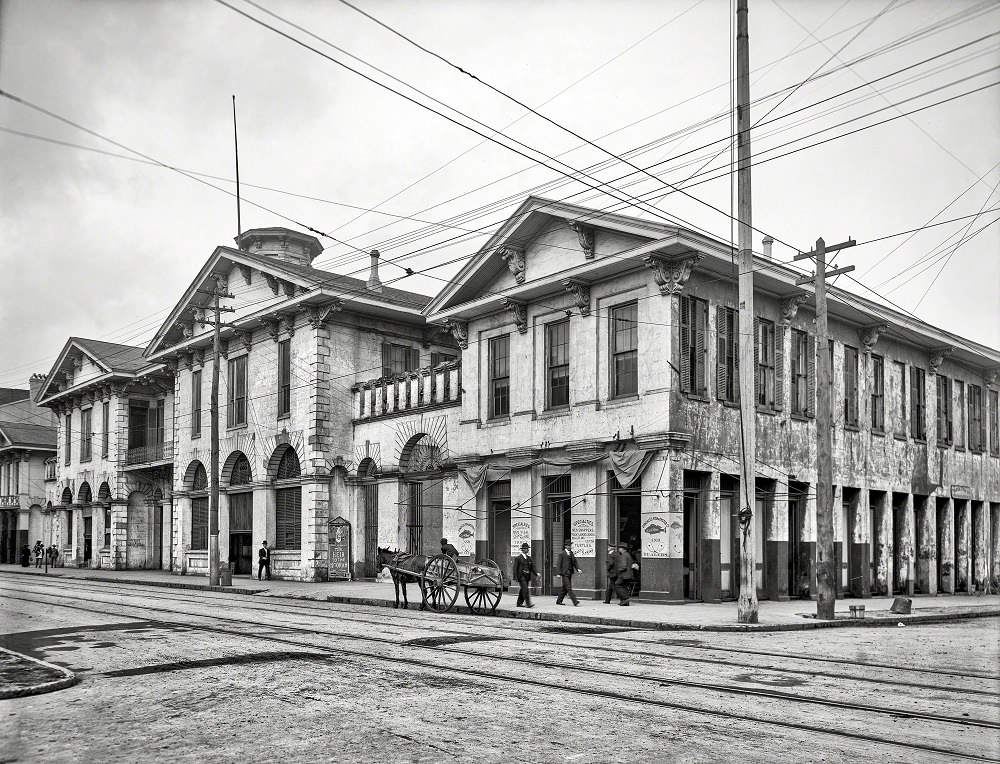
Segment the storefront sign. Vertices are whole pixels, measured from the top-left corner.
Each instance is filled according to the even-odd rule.
[[[529,520],[516,520],[512,520],[511,531],[511,555],[519,553],[521,545],[525,543],[531,544],[531,529]]]
[[[462,556],[469,556],[475,553],[475,546],[476,538],[475,527],[472,522],[461,522],[458,526],[457,540],[455,544]]]
[[[662,516],[651,516],[643,519],[642,526],[642,554],[644,558],[661,557],[668,557],[670,527],[668,522]]]
[[[579,558],[591,558],[595,556],[595,519],[591,516],[585,516],[572,519],[571,536],[573,542],[575,555]]]
[[[339,516],[331,522],[329,528],[329,563],[328,580],[351,580],[351,561],[350,544],[351,538],[350,523]]]
[[[962,485],[951,485],[951,494],[952,498],[961,499],[972,499],[972,490],[970,486]]]

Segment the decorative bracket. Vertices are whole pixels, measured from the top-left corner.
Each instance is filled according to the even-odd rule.
[[[697,252],[677,258],[668,258],[656,255],[649,255],[644,258],[644,262],[653,272],[655,281],[659,287],[660,293],[664,295],[671,295],[679,293],[684,287],[692,272],[694,265],[705,257]]]
[[[261,322],[267,331],[272,340],[276,342],[278,341],[280,332],[280,323],[278,319],[272,318],[261,318]]]
[[[871,353],[880,335],[889,329],[889,325],[885,323],[879,323],[861,327],[858,332],[862,345],[863,343],[865,353]]]
[[[224,294],[228,291],[228,279],[225,273],[214,272],[210,275],[216,282],[217,291]]]
[[[500,256],[507,264],[515,279],[518,284],[523,284],[525,280],[526,261],[525,250],[508,246],[504,246],[499,249]]]
[[[459,320],[446,320],[444,324],[446,328],[452,335],[455,339],[460,349],[464,350],[468,348],[468,322]]]
[[[229,339],[224,339],[220,341],[220,355],[224,358],[228,359],[230,343]]]
[[[279,279],[278,279],[270,273],[262,272],[266,282],[272,291],[274,295],[278,295],[279,285]]]
[[[295,314],[281,316],[281,329],[288,333],[289,337],[294,336],[295,330]]]
[[[799,293],[788,296],[782,298],[780,303],[781,323],[785,328],[789,327],[796,316],[799,307],[807,302],[809,298],[808,293]]]
[[[591,310],[590,301],[590,286],[581,282],[572,280],[564,280],[562,283],[565,289],[573,295],[575,305],[580,311],[581,315],[588,316]]]
[[[189,324],[181,322],[176,322],[175,326],[181,330],[185,340],[193,337],[193,324]]]
[[[205,328],[207,317],[207,310],[202,307],[192,306],[189,310],[194,316],[194,323],[198,324],[201,329]]]
[[[993,387],[997,386],[1000,375],[1000,367],[992,367],[984,370],[984,378],[988,386]]]
[[[167,372],[173,376],[177,375],[179,371],[179,362],[177,357],[168,357],[164,359],[164,366]]]
[[[239,264],[239,268],[242,275],[247,285],[251,285],[252,273],[252,269],[249,265]]]
[[[430,347],[445,330],[446,332],[446,328],[440,325],[429,325],[423,329],[422,345],[425,349]]]
[[[337,300],[322,306],[314,306],[309,308],[308,313],[308,321],[313,329],[317,329],[321,328],[331,315],[342,310],[344,302]]]
[[[526,334],[528,329],[527,322],[527,315],[526,304],[505,298],[501,298],[501,302],[509,311],[517,327],[518,332],[522,334]]]
[[[252,349],[252,330],[234,330],[234,337],[239,340],[248,352]]]
[[[283,280],[279,280],[285,295],[288,297],[294,297],[295,295],[296,285],[291,282]]]
[[[932,373],[936,373],[944,359],[949,356],[954,352],[954,348],[950,346],[943,346],[941,347],[929,349],[929,368]]]
[[[580,246],[584,253],[586,259],[593,259],[595,255],[595,228],[572,221],[568,221],[570,228],[577,234]]]
[[[204,366],[204,349],[199,348],[194,350],[191,354],[191,359],[192,369],[196,366],[200,368]]]

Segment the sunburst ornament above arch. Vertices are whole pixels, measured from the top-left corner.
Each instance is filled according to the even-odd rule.
[[[437,468],[449,460],[447,416],[441,415],[430,417],[422,416],[418,419],[401,421],[397,428],[394,455],[402,471],[429,471]]]

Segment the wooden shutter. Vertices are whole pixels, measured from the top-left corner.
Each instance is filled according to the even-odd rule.
[[[807,416],[815,417],[816,413],[816,340],[815,336],[810,334],[807,338],[807,391],[806,410]]]
[[[706,339],[708,318],[707,303],[699,300],[695,305],[695,312],[693,329],[695,333],[695,362],[693,384],[694,391],[699,394],[706,394],[706,379],[705,375],[706,357]]]
[[[301,487],[278,489],[276,493],[276,548],[283,549],[299,549],[301,545]]]
[[[381,376],[384,378],[389,376],[391,373],[391,345],[388,343],[382,343],[381,347],[382,365],[382,372]]]
[[[754,385],[754,404],[757,405],[760,403],[760,340],[760,320],[758,316],[754,316],[753,321],[753,331],[754,365],[753,373]]]
[[[912,437],[918,439],[923,439],[922,429],[919,422],[919,405],[917,377],[915,368],[911,366],[910,377],[910,428]]]
[[[716,395],[719,400],[725,400],[728,383],[728,372],[726,362],[727,332],[727,311],[724,305],[717,305],[716,310],[717,361],[716,368]]]
[[[419,348],[411,348],[407,351],[409,356],[407,368],[408,371],[417,371],[420,367]]]
[[[734,381],[733,386],[733,401],[740,402],[741,398],[741,393],[739,379],[740,372],[739,367],[739,355],[740,329],[739,314],[737,309],[733,308],[728,311],[728,315],[732,318],[732,325],[731,329],[728,333],[728,341],[732,348],[733,366]]]
[[[680,300],[680,333],[679,352],[680,386],[682,392],[692,392],[692,387],[690,383],[691,375],[690,361],[691,357],[690,350],[691,344],[691,298],[681,295]]]
[[[784,368],[785,364],[784,341],[785,329],[783,325],[777,324],[774,330],[774,396],[773,407],[775,411],[783,411],[784,383],[785,373]]]

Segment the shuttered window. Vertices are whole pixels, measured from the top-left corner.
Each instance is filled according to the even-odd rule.
[[[989,450],[992,455],[996,456],[1000,455],[1000,410],[1000,391],[993,390],[989,392],[989,423],[990,435]]]
[[[276,549],[301,549],[301,486],[292,488],[284,488],[276,490]]]
[[[898,361],[893,361],[894,385],[893,398],[895,410],[894,417],[894,436],[905,437],[907,433],[907,404],[905,363]]]
[[[877,355],[871,355],[871,362],[872,366],[871,383],[871,428],[873,432],[884,432],[885,426],[885,394],[884,357]]]
[[[207,497],[192,498],[191,547],[192,550],[208,550],[209,498]]]
[[[382,377],[394,377],[406,372],[418,370],[420,366],[419,359],[419,349],[392,343],[382,343]]]
[[[638,344],[637,303],[612,309],[612,397],[636,395],[638,391],[637,354]]]
[[[245,425],[247,421],[247,355],[229,360],[228,387],[227,426],[232,427]]]
[[[948,446],[952,441],[953,423],[952,418],[953,412],[951,379],[943,375],[936,375],[937,407],[936,411],[937,429],[937,441],[939,446]]]
[[[754,324],[755,343],[754,347],[755,359],[755,400],[757,406],[766,410],[777,410],[781,408],[781,398],[783,394],[779,396],[777,388],[778,356],[778,327],[771,321],[755,317]]]
[[[718,304],[716,312],[717,357],[716,372],[716,395],[719,400],[734,403],[739,401],[739,395],[737,340],[739,329],[739,317],[736,309]]]
[[[917,367],[911,367],[910,388],[910,428],[911,436],[916,440],[926,440],[925,389],[925,371]]]
[[[284,340],[278,343],[278,417],[290,415],[291,370],[290,340]]]
[[[971,384],[968,387],[968,441],[970,450],[980,452],[985,451],[985,421],[983,415],[983,402],[982,387]]]
[[[232,493],[228,495],[229,507],[229,532],[252,531],[253,494],[250,490],[240,493]]]
[[[809,384],[808,377],[809,365],[808,361],[809,337],[806,332],[792,329],[790,366],[789,370],[791,401],[791,414],[807,417],[810,411],[809,398]]]
[[[191,437],[194,438],[200,437],[201,433],[202,384],[202,374],[201,370],[192,371],[191,380]]]
[[[844,383],[844,422],[846,426],[857,427],[859,422],[859,403],[858,366],[859,357],[857,348],[845,346],[844,353],[843,379]]]
[[[704,300],[691,296],[682,296],[680,303],[681,318],[680,327],[680,355],[679,359],[680,387],[681,391],[694,395],[705,395],[707,391],[706,371],[707,357],[708,303]]]
[[[109,455],[110,415],[110,404],[104,401],[102,408],[102,433],[101,456],[106,459]]]
[[[81,452],[80,457],[81,461],[89,461],[92,457],[92,408],[81,410],[81,431],[80,435],[81,441]]]

